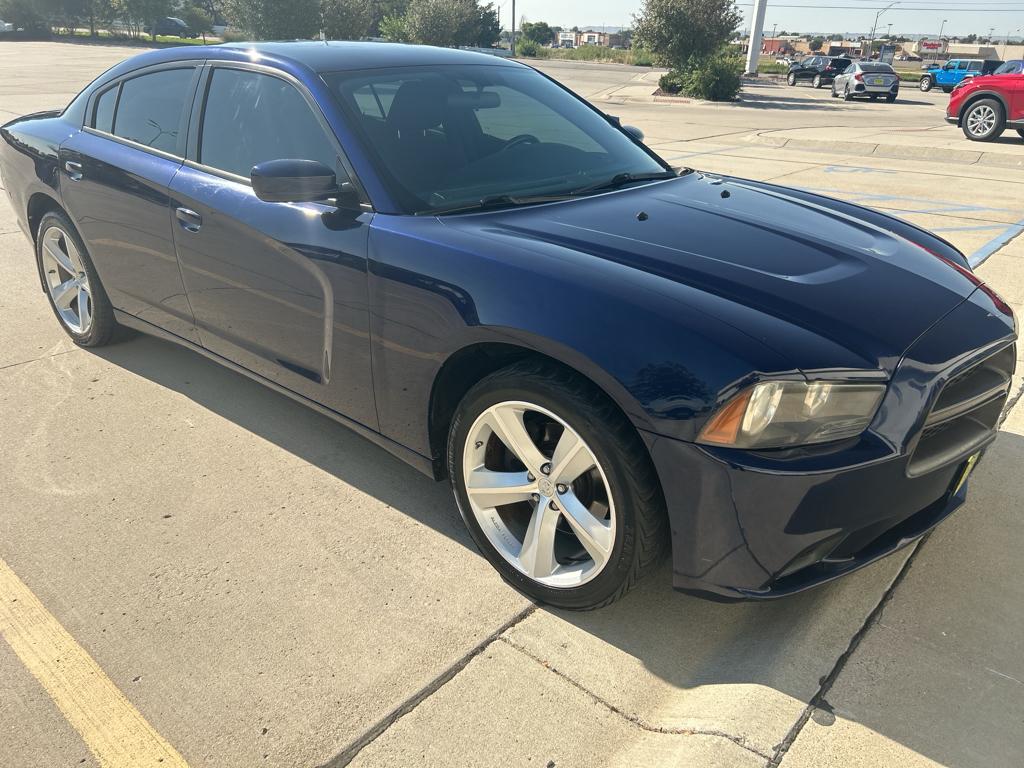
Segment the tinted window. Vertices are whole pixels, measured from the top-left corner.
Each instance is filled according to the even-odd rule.
[[[325,76],[394,194],[408,212],[424,212],[503,194],[518,196],[564,194],[607,180],[620,173],[642,174],[665,172],[662,166],[591,107],[542,76],[525,68],[482,65],[404,68],[329,74]]]
[[[1022,71],[1022,61],[1018,60],[1012,60],[1004,63],[995,70],[993,74],[1016,74]]]
[[[894,73],[893,69],[890,65],[886,64],[873,63],[873,64],[865,63],[860,65],[863,72],[883,73]]]
[[[95,112],[95,116],[93,126],[97,129],[108,133],[112,132],[114,112],[119,87],[115,86],[102,93],[96,101]]]
[[[199,162],[214,168],[248,178],[253,167],[263,161],[282,159],[302,159],[319,161],[332,169],[337,169],[337,154],[324,129],[299,91],[289,83],[277,77],[237,69],[219,68],[214,70],[207,95],[200,141]]]
[[[160,71],[127,80],[122,85],[112,132],[116,135],[168,153],[180,154],[179,139],[184,140],[186,112],[184,108],[186,101],[190,96],[194,70],[189,68]]]

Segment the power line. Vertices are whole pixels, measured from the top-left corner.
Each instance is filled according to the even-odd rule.
[[[885,6],[830,5],[807,5],[785,4],[772,4],[770,8],[775,9],[782,8],[816,10],[855,10],[859,11],[886,10]],[[934,7],[907,7],[903,8],[896,6],[887,10],[894,12],[904,11],[915,12],[935,11],[946,13],[960,13],[960,8],[950,6]],[[962,13],[1024,13],[1024,6],[1015,8],[976,8],[964,9]],[[735,3],[739,7],[753,7],[753,3]],[[846,3],[851,0],[842,0]]]

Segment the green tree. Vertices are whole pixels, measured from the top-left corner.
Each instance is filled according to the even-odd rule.
[[[204,42],[207,34],[212,32],[213,20],[211,16],[207,10],[197,5],[187,5],[177,11],[177,15],[186,23],[192,32],[203,36]]]
[[[172,6],[171,0],[113,0],[114,7],[117,17],[125,24],[130,37],[137,38],[141,37],[145,28],[149,27],[155,31],[153,26],[158,19],[168,16],[171,12]],[[155,33],[151,37],[155,41]]]
[[[475,0],[412,0],[400,26],[393,32],[389,31],[388,39],[404,39],[412,42],[440,46],[480,45],[483,39],[493,35],[487,45],[497,39],[497,15],[492,5],[481,8]]]
[[[545,22],[524,22],[520,30],[522,38],[532,41],[540,45],[548,45],[552,43],[554,38],[554,30]]]
[[[348,40],[357,40],[367,36],[373,20],[373,8],[363,0],[321,0],[322,21],[325,34],[329,39]]]
[[[31,34],[41,34],[49,32],[49,21],[43,9],[35,0],[0,0],[0,18],[9,23],[16,29],[22,29]]]
[[[224,7],[225,12],[234,25],[242,30],[253,39],[262,40],[308,39],[317,35],[320,28],[320,7],[319,0],[291,0],[284,2],[277,0],[225,0]]]
[[[379,24],[379,35],[392,42],[410,42],[410,38],[409,33],[406,27],[404,14],[386,15]]]
[[[501,30],[498,10],[492,2],[478,7],[478,18],[476,32],[476,38],[474,42],[475,46],[485,48],[493,46],[499,39]]]
[[[825,42],[823,38],[819,37],[814,37],[809,43],[809,49],[814,52],[820,51],[823,47]]]
[[[651,51],[659,62],[675,68],[685,67],[689,62],[707,59],[720,51],[727,44],[742,21],[742,17],[733,0],[644,0],[639,15],[635,17],[634,42]]]

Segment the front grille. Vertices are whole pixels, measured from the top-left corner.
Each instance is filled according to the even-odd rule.
[[[910,476],[921,475],[962,459],[987,443],[996,430],[1008,395],[1016,358],[1015,346],[1010,345],[953,377],[945,384],[926,420],[913,450],[907,471]]]

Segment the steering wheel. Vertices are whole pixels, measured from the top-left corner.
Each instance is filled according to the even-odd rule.
[[[498,152],[504,152],[516,146],[530,144],[535,144],[540,143],[538,138],[536,136],[529,134],[519,134],[507,140],[505,144],[501,148]]]

